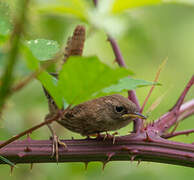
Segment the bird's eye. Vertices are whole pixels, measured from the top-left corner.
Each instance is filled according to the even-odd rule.
[[[122,112],[124,109],[124,107],[122,106],[116,106],[115,108],[116,112]]]

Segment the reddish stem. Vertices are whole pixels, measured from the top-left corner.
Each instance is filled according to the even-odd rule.
[[[105,141],[93,139],[77,140],[67,140],[63,141],[67,146],[69,150],[65,150],[63,147],[59,147],[59,156],[60,154],[59,162],[86,162],[95,161],[108,162],[108,160],[115,161],[130,161],[131,159],[137,161],[141,160],[144,161],[156,162],[172,164],[181,165],[190,167],[194,167],[194,145],[182,143],[175,142],[167,140],[155,138],[153,142],[145,140],[145,134],[141,137],[137,136],[123,137],[117,137],[115,144],[112,144],[112,140],[105,140]],[[51,157],[52,149],[52,141],[46,140],[24,140],[14,142],[8,145],[4,148],[0,150],[0,155],[5,157],[11,161],[15,163],[41,163],[56,162],[55,157]],[[0,161],[1,164],[6,162]]]
[[[166,139],[169,138],[170,138],[181,135],[188,135],[192,133],[194,133],[194,129],[191,129],[191,130],[177,131],[179,132],[170,133],[162,135],[162,137]]]
[[[106,35],[108,36],[108,40],[110,43],[112,47],[114,54],[116,58],[116,62],[122,67],[126,67],[126,65],[123,57],[117,43],[114,38],[113,39],[110,35]],[[139,102],[137,98],[136,94],[134,90],[130,90],[132,91],[128,91],[128,99],[135,103],[138,109],[139,111],[140,109],[140,107]],[[140,132],[140,130],[141,130],[143,126],[143,122],[142,119],[136,119],[134,122],[133,132]],[[93,0],[94,5],[97,6],[98,2],[98,0]]]
[[[160,132],[162,134],[175,124],[176,124],[179,116],[181,104],[182,104],[185,97],[187,93],[191,87],[194,83],[194,76],[192,76],[192,77],[185,88],[178,100],[177,102],[170,111],[165,114],[156,121],[154,123],[154,128]]]
[[[29,134],[37,129],[38,129],[43,126],[47,124],[53,123],[52,122],[57,120],[58,118],[62,116],[65,111],[65,110],[62,112],[60,112],[56,114],[56,115],[49,119],[37,125],[32,127],[32,128],[26,130],[7,140],[1,144],[0,145],[0,149],[9,144],[24,136],[25,135]]]
[[[122,67],[126,67],[126,65],[120,50],[116,42],[113,38],[108,35],[108,39],[112,47],[114,54],[116,58],[116,62]],[[139,102],[137,98],[136,93],[134,90],[130,90],[129,92],[128,90],[128,99],[135,103],[138,109],[139,111],[140,109],[140,107]],[[140,131],[142,128],[143,123],[141,119],[136,119],[134,122],[133,132],[140,132]]]

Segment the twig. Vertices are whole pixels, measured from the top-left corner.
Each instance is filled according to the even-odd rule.
[[[175,109],[178,110],[183,102],[185,97],[189,90],[192,86],[193,84],[194,86],[194,74],[188,83],[186,87],[179,98],[176,103],[171,110],[171,111]]]
[[[113,39],[115,38],[113,38],[108,35],[108,40],[111,44],[113,50],[116,60],[116,62],[120,65],[118,66],[125,67],[126,67],[126,65],[120,50],[118,46],[116,41]]]
[[[52,64],[56,62],[56,61],[60,56],[61,55],[57,55],[57,56],[50,60],[48,61],[50,62],[48,62],[43,65],[42,66],[40,69],[38,69],[25,78],[17,84],[12,87],[12,91],[10,92],[14,93],[12,92],[16,92],[20,90],[28,84],[35,78]]]
[[[122,67],[126,67],[126,65],[120,50],[117,44],[117,43],[114,38],[113,39],[110,35],[106,35],[108,36],[108,40],[110,43],[112,47],[114,54],[116,58],[116,62]],[[128,99],[129,99],[136,104],[136,105],[139,111],[140,109],[140,107],[139,102],[137,98],[136,94],[134,90],[130,90],[129,92],[128,90]],[[143,123],[144,122],[140,119],[136,119],[134,122],[133,132],[138,132],[142,129]],[[98,0],[93,0],[94,5],[97,6],[98,2]]]
[[[165,139],[170,138],[181,135],[188,135],[192,133],[194,133],[194,129],[190,129],[192,130],[187,130],[175,132],[173,133],[169,133],[162,135],[163,139],[164,137]]]
[[[147,102],[153,91],[155,87],[155,85],[154,83],[151,87],[150,91],[148,93],[147,97],[146,97],[142,106],[140,110],[140,113],[142,113]],[[166,58],[161,65],[160,65],[158,69],[155,77],[154,82],[155,83],[158,81],[160,73],[161,73],[161,71],[167,60]]]
[[[179,116],[179,113],[181,105],[182,104],[185,97],[187,93],[191,87],[194,83],[194,76],[192,76],[192,77],[185,88],[178,100],[177,102],[170,111],[165,114],[156,121],[154,123],[153,127],[159,131],[161,133],[163,133],[175,124],[176,124]]]
[[[177,120],[177,122],[178,122],[185,119],[186,118],[192,115],[194,115],[194,99],[191,100],[183,104],[180,108],[179,112],[179,116]]]
[[[33,127],[22,132],[15,136],[14,136],[11,138],[7,140],[1,144],[0,145],[0,149],[9,144],[20,138],[25,135],[30,133],[39,128],[47,124],[49,124],[54,121],[55,121],[64,114],[65,110],[61,113],[60,110],[57,114],[53,115],[53,117],[49,119],[48,120],[41,123],[35,126],[33,126]]]
[[[94,5],[97,6],[98,0],[93,0]]]
[[[18,51],[19,47],[18,47],[22,32],[23,32],[23,25],[25,21],[25,15],[27,11],[28,0],[20,0],[20,3],[18,7],[22,7],[21,8],[18,21],[15,24],[13,32],[10,39],[10,43],[11,47],[8,56],[7,61],[7,65],[3,74],[2,78],[2,82],[0,88],[0,114],[5,103],[6,99],[10,93],[10,90],[13,79],[13,72],[17,61]]]
[[[126,67],[126,65],[120,50],[116,42],[113,38],[108,35],[108,39],[111,44],[112,48],[116,58],[116,62],[122,67]],[[135,103],[138,109],[140,110],[140,107],[139,102],[137,98],[136,93],[134,90],[130,90],[129,92],[128,90],[128,97],[131,101]],[[141,119],[136,119],[134,122],[133,132],[139,132],[142,128],[143,123]]]

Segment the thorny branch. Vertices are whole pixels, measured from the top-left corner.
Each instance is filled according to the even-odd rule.
[[[116,42],[113,38],[108,35],[108,40],[110,43],[112,47],[113,51],[115,55],[116,61],[119,65],[119,66],[124,67],[126,67],[126,65],[122,55],[118,46]],[[135,103],[138,109],[140,110],[140,107],[139,102],[137,98],[136,93],[134,90],[130,90],[129,92],[128,90],[128,97],[131,101]],[[142,119],[136,119],[134,122],[134,127],[133,132],[138,132],[142,129],[142,125],[143,125]]]
[[[91,161],[102,161],[104,165],[109,161],[126,160],[146,161],[166,163],[186,166],[190,167],[194,167],[194,144],[189,144],[170,141],[166,139],[181,134],[188,134],[193,132],[193,130],[188,130],[180,132],[166,133],[167,130],[178,122],[194,114],[194,99],[183,104],[183,101],[187,93],[194,83],[194,76],[192,76],[186,87],[176,103],[171,110],[162,116],[156,121],[143,128],[143,125],[142,121],[136,121],[134,128],[134,132],[129,135],[116,137],[115,143],[113,144],[113,137],[108,138],[104,141],[103,138],[76,140],[63,140],[67,145],[68,149],[59,148],[59,162],[82,162],[87,163]],[[52,141],[47,140],[45,141],[40,141],[28,139],[21,141],[14,141],[24,135],[29,133],[38,128],[46,124],[54,121],[59,117],[55,117],[49,121],[42,123],[27,130],[21,133],[7,141],[0,143],[0,154],[15,163],[56,162],[55,157],[51,157],[52,149]],[[117,61],[120,66],[125,66],[123,58],[115,40],[108,35],[108,38],[111,44]],[[134,90],[129,93],[129,99],[133,100],[139,108],[140,107]],[[0,161],[1,164],[6,162]]]
[[[187,93],[191,87],[194,83],[194,74],[188,83],[186,87],[179,98],[177,102],[169,112],[165,114],[161,117],[155,122],[153,127],[161,133],[161,134],[168,130],[168,129],[177,123],[179,121],[177,121],[179,116],[180,108]]]
[[[92,161],[101,161],[104,165],[110,161],[132,161],[134,160],[139,162],[142,161],[147,161],[181,165],[190,167],[194,167],[194,145],[190,144],[185,144],[176,142],[172,142],[164,139],[156,138],[152,142],[147,140],[147,137],[142,135],[140,136],[136,136],[132,134],[131,136],[123,136],[117,138],[114,145],[111,140],[102,141],[102,139],[72,140],[66,140],[62,141],[68,146],[68,151],[63,148],[64,147],[59,147],[59,162],[85,162],[86,164]],[[31,140],[27,139],[22,141],[16,141],[13,143],[0,150],[1,155],[16,163],[41,163],[56,162],[55,157],[51,157],[52,147],[52,141],[46,140]],[[0,163],[6,163],[1,161],[0,161]]]
[[[59,162],[85,162],[86,164],[91,161],[102,161],[105,165],[109,160],[113,161],[124,160],[149,161],[153,162],[157,162],[180,165],[191,167],[194,167],[194,144],[190,144],[175,142],[164,139],[172,137],[176,135],[192,133],[193,130],[178,132],[171,134],[162,134],[153,126],[159,121],[155,121],[153,124],[149,125],[141,132],[137,133],[133,133],[129,135],[125,136],[120,136],[116,137],[115,145],[113,143],[113,139],[110,138],[105,140],[101,139],[66,140],[63,141],[67,144],[68,149],[64,150],[61,146],[59,149]],[[16,141],[8,144],[7,141],[1,143],[0,148],[0,154],[15,163],[21,163],[56,162],[55,157],[51,157],[52,149],[52,141],[38,141],[29,139],[22,141]],[[181,120],[189,116],[194,114],[194,100],[190,100],[180,106],[178,113],[176,115],[176,119]],[[20,136],[32,132],[33,127],[24,133],[20,133]],[[191,80],[186,87],[187,91],[182,91],[187,93],[190,86]],[[52,118],[54,119],[50,119],[49,124],[57,118],[57,117]],[[168,116],[164,116],[168,118],[168,121],[172,120]],[[183,93],[181,94],[185,96],[187,94]],[[1,161],[0,163],[6,163]],[[181,99],[182,95],[179,99]],[[3,148],[1,147],[6,146]]]
[[[109,160],[113,161],[122,160],[128,160],[128,159],[140,161],[148,161],[166,163],[194,167],[194,144],[190,144],[175,142],[164,139],[175,135],[192,133],[194,131],[177,132],[169,134],[164,134],[164,130],[170,127],[177,122],[185,118],[194,114],[194,100],[190,100],[182,105],[184,98],[193,84],[194,84],[194,77],[193,75],[174,107],[167,113],[153,123],[146,126],[141,132],[133,133],[129,135],[116,137],[116,141],[113,145],[113,139],[109,138],[104,141],[102,139],[68,140],[63,141],[67,144],[68,149],[66,151],[62,148],[59,149],[59,162],[85,162],[86,164],[91,161],[102,161],[105,165]],[[31,132],[47,123],[47,121],[25,131],[7,141],[1,143],[0,148],[0,154],[15,163],[52,162],[56,162],[56,159],[50,156],[52,151],[52,146],[51,141],[37,141],[29,139],[26,141],[14,141],[22,136]],[[58,118],[55,117],[48,122],[50,123]],[[0,163],[5,163],[2,160]],[[177,113],[174,113],[175,109]]]

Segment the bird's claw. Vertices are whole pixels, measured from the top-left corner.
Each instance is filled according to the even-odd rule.
[[[67,148],[67,146],[64,142],[60,141],[61,140],[57,137],[59,136],[53,135],[52,140],[52,152],[51,157],[54,157],[54,154],[56,156],[56,160],[58,163],[59,157],[59,145],[63,146],[66,150]]]
[[[114,136],[118,134],[118,132],[116,132],[112,134],[110,134],[106,132],[105,137],[104,135],[103,141],[107,139],[111,139],[114,145],[115,141],[115,139],[116,137]]]

